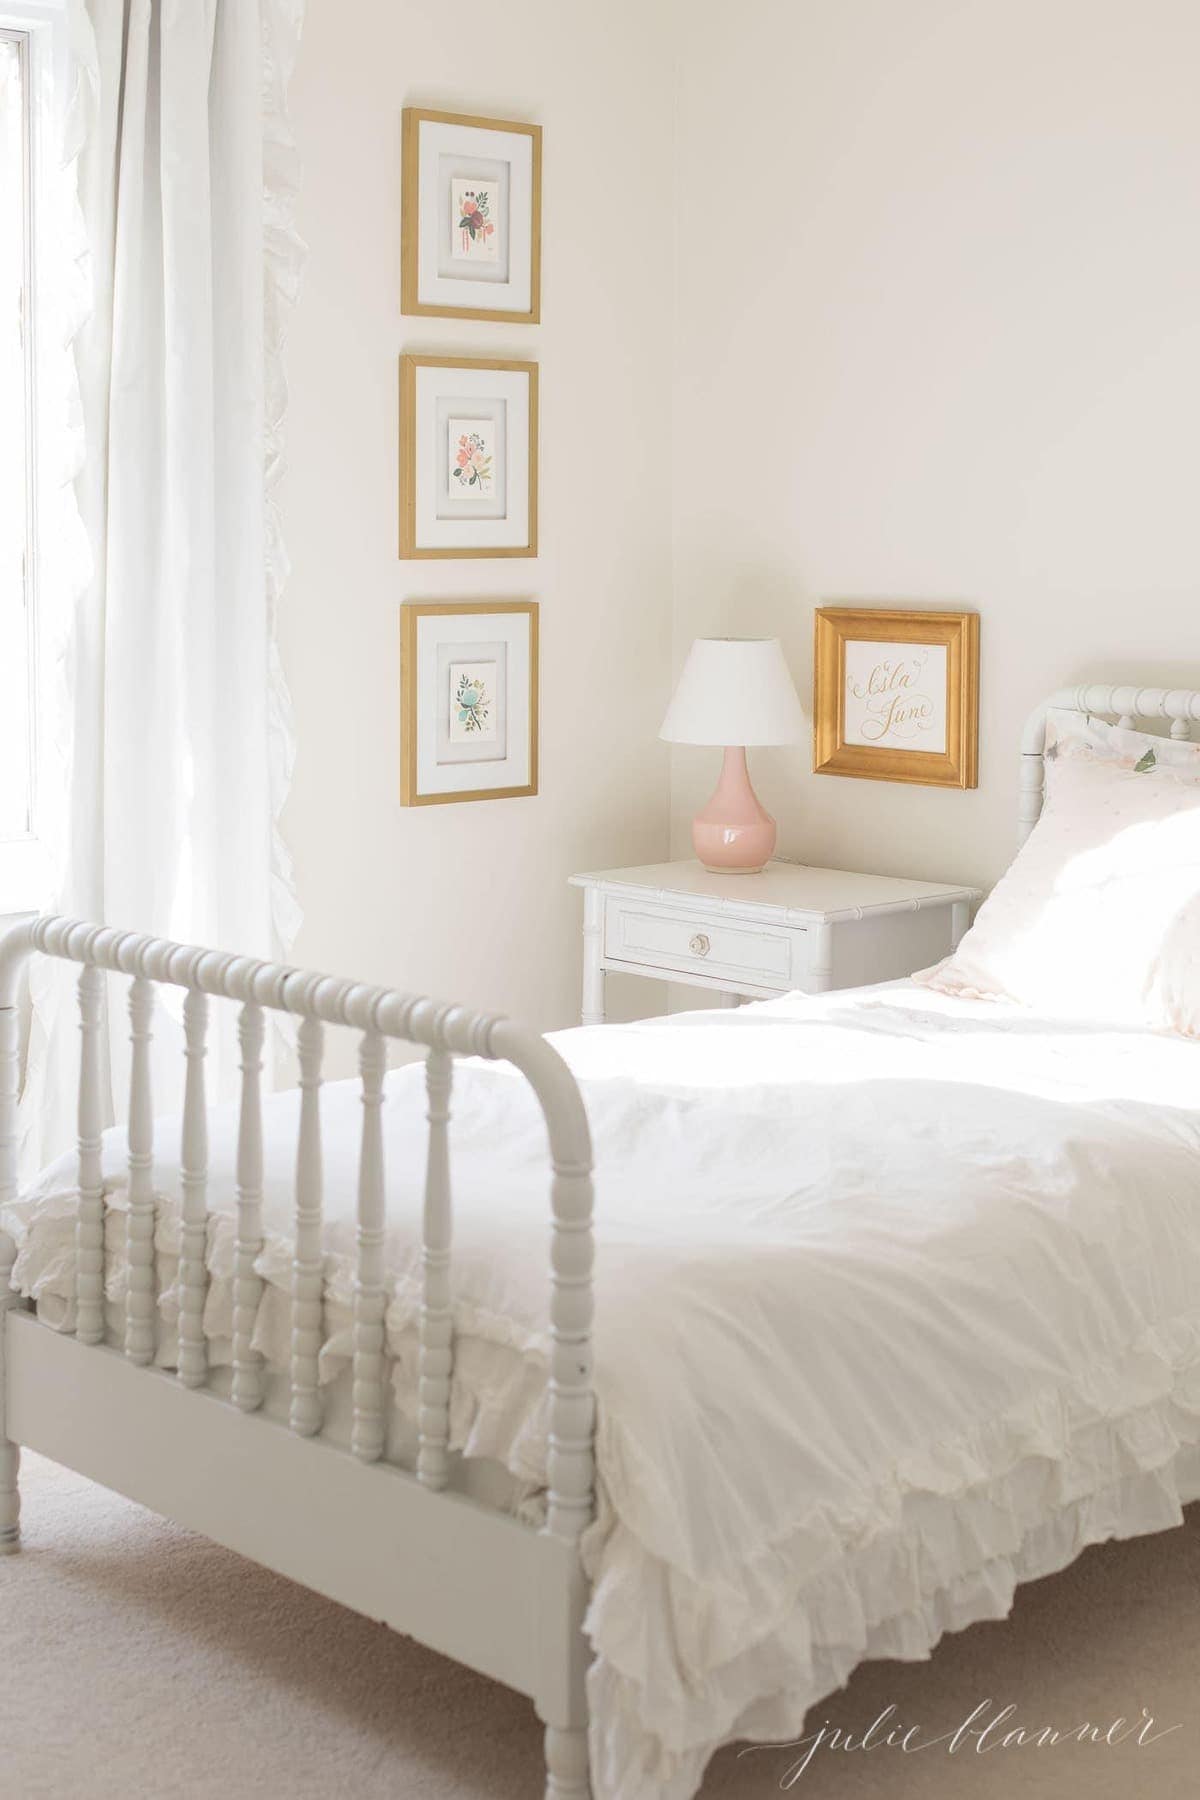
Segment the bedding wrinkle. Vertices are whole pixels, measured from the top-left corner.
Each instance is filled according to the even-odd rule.
[[[593,1586],[588,1618],[595,1800],[691,1800],[712,1750],[732,1737],[796,1737],[806,1712],[867,1656],[925,1657],[943,1632],[1007,1613],[1016,1583],[1064,1566],[1087,1543],[1178,1524],[1182,1502],[1200,1495],[1200,1046],[1163,1032],[1097,1029],[905,985],[557,1034],[553,1040],[581,1081],[596,1145],[596,1365],[598,1513],[581,1546]],[[451,1144],[455,1215],[453,1449],[503,1464],[520,1487],[523,1517],[540,1518],[545,1490],[548,1176],[537,1105],[513,1071],[460,1063]],[[415,1418],[424,1096],[418,1067],[390,1073],[383,1112],[388,1186],[386,1327],[397,1439]],[[348,1367],[359,1097],[351,1082],[322,1090],[327,1338],[320,1371],[330,1393]],[[64,1159],[0,1216],[21,1242],[15,1277],[46,1318],[69,1329],[73,1300],[74,1167]],[[277,1375],[287,1366],[296,1097],[281,1093],[265,1103],[263,1296],[254,1340]],[[204,1327],[218,1368],[229,1357],[236,1118],[219,1107],[209,1120],[210,1284]],[[176,1123],[157,1129],[160,1363],[172,1364],[179,1237]],[[104,1142],[109,1302],[119,1304],[126,1284],[124,1143],[111,1132]]]

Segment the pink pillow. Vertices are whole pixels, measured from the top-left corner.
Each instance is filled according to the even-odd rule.
[[[1069,711],[1051,711],[1046,728],[1046,799],[1038,823],[952,956],[916,978],[946,993],[1013,1000],[1054,1016],[1122,1022],[1200,1036],[1200,744],[1173,741],[1117,727]]]

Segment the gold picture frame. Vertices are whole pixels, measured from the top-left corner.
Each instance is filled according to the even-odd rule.
[[[401,608],[400,679],[401,732],[400,799],[404,807],[531,796],[538,793],[539,717],[539,606],[535,600],[484,600],[465,602],[405,602]],[[436,671],[431,689],[428,668],[421,668],[420,620],[432,618],[473,620],[486,616],[509,617],[515,615],[527,615],[527,729],[509,742],[516,747],[492,762],[498,771],[513,760],[528,771],[526,781],[508,782],[457,789],[437,789],[422,783],[419,750],[424,719],[422,705],[439,705],[442,697],[437,691]],[[505,706],[507,711],[516,682],[511,681],[506,670]],[[486,767],[484,763],[458,763],[449,767]],[[449,705],[449,688],[444,695]]]
[[[401,231],[401,310],[404,315],[474,319],[498,323],[535,324],[540,323],[542,163],[542,129],[539,125],[417,108],[402,109]],[[464,293],[464,304],[436,304],[420,300],[422,237],[421,204],[421,127],[426,124],[471,132],[518,134],[530,138],[529,309],[519,310],[481,307]],[[474,284],[464,279],[460,284],[466,291]]]
[[[401,559],[440,559],[520,557],[533,559],[537,554],[538,500],[538,364],[528,361],[405,354],[400,357],[400,554]],[[419,540],[418,507],[422,446],[418,444],[418,386],[420,370],[492,372],[527,378],[525,541],[520,543],[434,544]],[[511,492],[510,472],[506,470],[506,489]]]
[[[949,787],[974,788],[978,782],[979,619],[975,612],[882,607],[830,606],[816,609],[814,627],[813,772]]]

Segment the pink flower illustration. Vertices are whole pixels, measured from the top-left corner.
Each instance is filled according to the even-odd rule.
[[[490,208],[489,195],[484,189],[477,193],[469,191],[463,195],[458,223],[458,227],[462,234],[464,250],[478,239],[485,239],[494,233],[495,227],[490,218]]]
[[[474,488],[480,494],[489,491],[493,475],[492,458],[482,437],[477,432],[460,438],[455,458],[456,465],[451,471],[451,481],[457,483],[460,489]]]

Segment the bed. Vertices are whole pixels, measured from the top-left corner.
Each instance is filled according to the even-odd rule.
[[[557,1034],[549,1040],[464,1009],[75,922],[40,918],[0,944],[0,1546],[18,1546],[18,1444],[25,1444],[531,1696],[546,1727],[547,1797],[689,1800],[719,1743],[797,1737],[806,1712],[867,1656],[923,1656],[944,1631],[1007,1614],[1015,1584],[1065,1566],[1089,1542],[1170,1527],[1200,1491],[1200,1044],[1177,1031],[1097,1024],[912,983]],[[79,1149],[19,1194],[15,1180],[16,974],[34,952],[80,964]],[[100,1131],[100,971],[129,975],[132,1061],[128,1131]],[[182,988],[187,1070],[182,1117],[156,1120],[148,1078],[155,985]],[[1090,687],[1062,691],[1048,705],[1083,715],[1167,719],[1179,745],[1200,715],[1200,693]],[[206,1105],[204,1051],[210,996],[238,1002],[243,1091],[235,1107]],[[265,1010],[299,1017],[300,1088],[265,1098],[260,1089]],[[359,1083],[321,1083],[325,1025],[361,1032]],[[1046,707],[1025,734],[1021,834],[1040,814]],[[386,1070],[387,1039],[423,1046],[425,1062]]]

